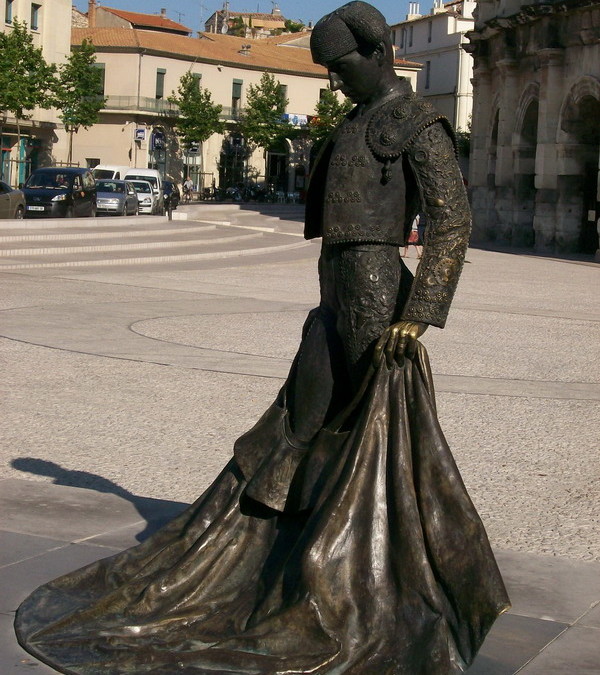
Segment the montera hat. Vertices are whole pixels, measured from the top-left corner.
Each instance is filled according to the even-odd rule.
[[[371,5],[360,0],[355,0],[322,17],[315,25],[311,35],[310,45],[313,61],[325,65],[357,49],[366,48],[374,48],[383,41],[389,38],[391,30],[381,12]]]

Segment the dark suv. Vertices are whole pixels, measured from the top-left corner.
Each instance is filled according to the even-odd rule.
[[[96,185],[90,170],[83,168],[61,167],[49,167],[35,170],[28,179],[23,188],[26,204],[26,217],[83,217],[96,215]]]

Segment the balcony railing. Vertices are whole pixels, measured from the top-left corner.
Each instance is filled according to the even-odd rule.
[[[140,111],[153,113],[159,115],[174,117],[179,116],[179,111],[178,106],[165,99],[157,99],[149,97],[123,96],[107,96],[104,108],[106,110],[133,111]],[[219,117],[225,121],[233,121],[238,120],[243,112],[241,108],[223,107]],[[295,126],[306,126],[309,115],[285,115],[283,120],[290,123]]]
[[[179,114],[178,107],[165,99],[157,99],[149,97],[125,96],[107,96],[104,109],[115,110],[138,110],[158,114],[174,116]]]

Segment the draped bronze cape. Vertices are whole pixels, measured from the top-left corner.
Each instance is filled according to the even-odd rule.
[[[37,589],[19,608],[15,624],[20,643],[29,651],[64,674],[106,674],[269,675],[299,673],[341,675],[450,675],[467,669],[496,617],[510,605],[483,527],[464,486],[437,419],[432,382],[425,349],[420,345],[416,359],[388,369],[384,360],[368,382],[360,403],[344,427],[323,429],[293,471],[289,498],[297,497],[298,507],[278,512],[245,495],[248,481],[233,458],[205,494],[172,522],[138,546],[57,579]],[[268,411],[273,443],[284,430],[285,411],[276,404]]]

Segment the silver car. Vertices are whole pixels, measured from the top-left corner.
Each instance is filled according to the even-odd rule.
[[[158,205],[158,198],[153,189],[152,185],[148,181],[142,180],[131,180],[127,182],[131,183],[137,195],[138,201],[138,212],[152,214],[156,213]]]
[[[128,215],[137,215],[138,211],[138,201],[136,192],[133,186],[129,181],[109,179],[96,179],[97,195],[97,214],[104,213],[123,216]]]
[[[23,192],[19,189],[13,189],[6,183],[0,180],[0,218],[16,219],[20,219],[24,218],[25,212],[25,200]]]

